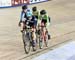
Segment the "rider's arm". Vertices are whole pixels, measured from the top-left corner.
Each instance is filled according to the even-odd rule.
[[[37,20],[34,15],[33,17],[32,15],[32,20],[30,22],[35,24],[33,25],[37,25]]]
[[[37,20],[34,16],[34,24],[36,27],[37,23]]]
[[[21,21],[25,20],[25,16],[24,18],[25,14],[24,12],[21,12],[20,18],[20,22],[23,22]]]
[[[46,14],[47,17],[46,18],[48,23],[50,23],[50,19],[51,20],[49,16],[47,15]]]
[[[45,17],[47,21],[46,25],[47,23],[47,26],[50,25],[50,18],[47,14]]]
[[[20,23],[22,20],[23,12],[21,12],[20,19]]]
[[[47,23],[51,22],[49,20],[49,16],[46,14],[44,17],[46,21],[47,19]]]
[[[23,12],[21,12],[20,16],[20,20],[18,25],[21,26],[21,24],[20,24],[22,21]]]

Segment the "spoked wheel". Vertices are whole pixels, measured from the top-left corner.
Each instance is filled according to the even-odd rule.
[[[43,38],[42,40],[39,36],[39,48],[42,49],[43,47]]]
[[[25,52],[27,54],[28,54],[30,50],[30,45],[31,47],[30,42],[26,42],[24,46]]]
[[[26,35],[25,31],[23,31],[22,35],[24,46],[25,53],[28,54],[29,53],[31,44],[29,39],[28,38],[27,33]]]

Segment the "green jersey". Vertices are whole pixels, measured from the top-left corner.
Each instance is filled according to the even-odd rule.
[[[34,16],[38,19],[39,17],[39,11],[34,11],[36,12],[32,12]]]
[[[38,13],[40,12],[37,11],[33,12],[34,17],[35,16],[38,16],[40,14]]]
[[[39,18],[40,18],[41,21],[43,19],[47,21],[49,20],[49,16],[47,14],[43,16],[41,14]]]

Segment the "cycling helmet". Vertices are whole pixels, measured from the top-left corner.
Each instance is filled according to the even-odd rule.
[[[23,11],[25,9],[27,9],[27,5],[23,5],[22,7]]]
[[[36,6],[32,8],[32,11],[37,11],[37,7]]]
[[[27,17],[31,17],[32,15],[32,13],[29,8],[27,11]]]
[[[45,10],[41,10],[40,13],[41,15],[46,14],[46,11]]]

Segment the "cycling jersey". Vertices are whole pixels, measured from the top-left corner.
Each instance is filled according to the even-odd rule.
[[[40,19],[42,20],[43,19],[47,21],[48,19],[48,15],[42,15],[44,16],[40,15]]]
[[[37,11],[33,12],[32,12],[34,16],[38,19],[39,17],[39,12]]]
[[[45,24],[50,22],[50,17],[46,14],[44,15],[40,15],[39,20],[40,18],[41,22],[44,22]]]
[[[31,28],[32,27],[37,25],[37,21],[35,17],[36,16],[32,16],[32,19],[28,21],[30,23],[28,24]],[[26,21],[27,23],[27,20]]]

